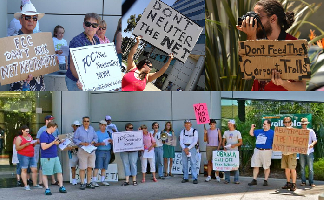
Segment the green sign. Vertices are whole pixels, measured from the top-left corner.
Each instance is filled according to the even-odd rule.
[[[263,115],[262,117],[262,121],[266,120],[267,119],[271,120],[271,129],[273,129],[273,131],[276,126],[283,127],[284,127],[283,121],[284,117],[290,117],[292,120],[292,127],[297,128],[301,128],[301,119],[303,118],[307,118],[310,123],[308,124],[307,128],[312,128],[312,115],[310,114],[279,114],[277,115]]]

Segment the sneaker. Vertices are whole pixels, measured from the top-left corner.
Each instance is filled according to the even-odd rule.
[[[257,185],[257,181],[258,180],[254,179],[249,183],[247,184],[250,185],[248,186]]]
[[[45,190],[45,195],[52,195],[52,194],[49,188]]]
[[[291,183],[289,182],[288,182],[281,188],[284,189],[289,189],[291,187]]]
[[[108,186],[111,185],[107,182],[104,181],[100,183],[104,186]]]
[[[211,179],[211,177],[209,175],[205,180],[205,182],[209,182]]]
[[[95,186],[91,183],[87,184],[86,183],[86,188],[96,189],[95,188]]]
[[[183,183],[189,182],[189,180],[188,179],[184,179],[180,182]]]
[[[296,183],[292,183],[291,185],[290,183],[290,191],[294,191],[298,188],[296,188]]]
[[[268,184],[267,180],[264,180],[263,186],[268,186]]]
[[[224,184],[226,184],[230,183],[230,182],[226,180],[225,179]]]
[[[96,182],[92,182],[91,184],[95,187],[99,187],[99,184]]]
[[[194,181],[193,179],[193,184],[198,184],[198,180],[196,178]]]
[[[160,179],[164,180],[166,178],[163,176],[159,176],[158,179]]]
[[[73,180],[72,181],[72,185],[77,185],[77,181],[75,179]]]
[[[64,186],[62,186],[59,188],[59,192],[62,193],[67,193],[67,192]]]
[[[33,185],[33,181],[30,179],[28,179],[27,182],[28,185]]]
[[[17,182],[17,187],[19,187],[23,186],[22,182],[19,180]]]
[[[27,191],[30,191],[31,190],[29,185],[28,185],[23,188]]]
[[[37,186],[33,186],[33,189],[42,189],[43,187],[39,185],[35,185]]]
[[[216,176],[216,181],[220,183],[221,180],[219,176],[217,178]]]
[[[82,184],[81,182],[80,187],[80,189],[83,190],[85,190],[86,186],[86,184]]]

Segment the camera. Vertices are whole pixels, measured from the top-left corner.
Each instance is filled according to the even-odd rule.
[[[260,21],[260,19],[257,13],[253,12],[247,12],[246,14],[241,17],[238,18],[238,25],[241,26],[244,19],[245,20],[248,15],[251,19],[251,17],[257,19],[257,21]],[[254,28],[255,22],[254,20],[252,25]]]

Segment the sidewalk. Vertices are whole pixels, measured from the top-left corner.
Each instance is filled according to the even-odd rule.
[[[312,189],[309,187],[299,187],[295,192],[279,189],[287,182],[283,179],[268,179],[269,186],[262,186],[263,182],[263,179],[258,179],[258,185],[250,187],[248,184],[252,178],[248,177],[240,177],[240,184],[236,185],[232,182],[229,184],[218,183],[214,180],[210,182],[204,182],[205,178],[201,174],[199,177],[199,181],[198,185],[192,184],[191,179],[189,183],[181,183],[182,177],[181,175],[174,175],[176,176],[164,180],[158,179],[157,184],[150,179],[146,179],[146,183],[140,183],[141,176],[138,176],[138,186],[134,186],[130,185],[125,187],[121,186],[123,179],[118,182],[110,182],[110,186],[101,186],[95,189],[87,189],[83,191],[79,189],[79,185],[73,186],[68,183],[64,183],[68,193],[64,194],[58,193],[58,186],[49,186],[53,194],[52,196],[45,196],[44,191],[46,189],[33,189],[30,191],[25,191],[22,187],[8,188],[4,188],[0,189],[0,200],[5,199],[11,199],[15,200],[20,199],[28,200],[45,199],[85,199],[89,200],[96,199],[131,199],[129,200],[146,199],[201,199],[207,200],[211,199],[232,200],[304,200],[318,200],[318,195],[324,192],[324,181],[315,181],[316,187]],[[299,185],[300,181],[298,179],[297,184]],[[147,178],[152,176],[148,174]]]

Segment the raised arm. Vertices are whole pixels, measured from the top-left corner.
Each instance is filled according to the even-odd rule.
[[[148,82],[151,82],[159,77],[164,74],[164,73],[168,68],[173,58],[174,58],[173,53],[171,53],[170,55],[169,53],[169,58],[167,62],[164,65],[158,72],[154,73],[152,73],[148,74]]]
[[[137,36],[136,38],[136,42],[135,44],[130,51],[128,55],[127,64],[127,71],[128,71],[133,68],[136,67],[134,60],[133,62],[133,57],[136,52],[141,38],[142,38],[141,36]]]
[[[254,132],[255,126],[253,123],[251,126],[250,132],[249,132],[251,136],[254,136]]]

